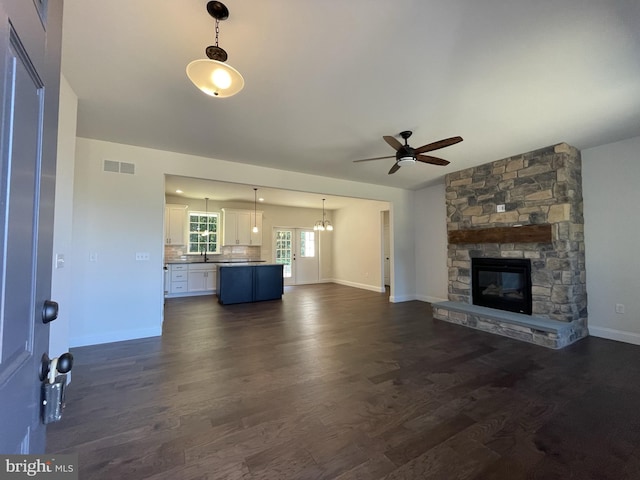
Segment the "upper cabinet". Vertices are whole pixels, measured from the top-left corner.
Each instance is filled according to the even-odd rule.
[[[259,229],[259,233],[253,233],[252,229],[254,225],[254,212],[247,210],[223,209],[223,245],[245,245],[254,246],[262,244],[262,212],[257,212],[257,216],[255,222]]]
[[[166,204],[165,207],[165,245],[186,245],[187,215],[188,205]]]

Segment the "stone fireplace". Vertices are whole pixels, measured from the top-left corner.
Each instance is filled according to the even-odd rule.
[[[585,260],[580,152],[564,143],[446,175],[446,191],[449,283],[448,288],[449,301],[434,304],[434,317],[439,319],[512,337],[553,348],[560,348],[588,335]],[[484,303],[474,305],[473,290],[482,279],[472,272],[472,259],[483,265],[490,259],[513,259],[530,265],[530,311],[523,312]],[[517,287],[493,284],[484,287],[487,294],[510,295],[515,298]],[[515,277],[505,276],[504,278],[492,277],[501,282],[515,282]],[[483,276],[485,282],[491,277]]]

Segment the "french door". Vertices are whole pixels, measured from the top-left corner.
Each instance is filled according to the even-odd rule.
[[[314,283],[319,282],[319,249],[317,232],[312,229],[294,228],[274,228],[274,255],[275,263],[284,265],[283,271],[284,281],[284,285],[296,285]]]

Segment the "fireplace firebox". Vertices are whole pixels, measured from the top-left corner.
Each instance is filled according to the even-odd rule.
[[[481,306],[531,315],[532,311],[531,274],[531,259],[489,258],[471,258],[472,273],[472,304]]]

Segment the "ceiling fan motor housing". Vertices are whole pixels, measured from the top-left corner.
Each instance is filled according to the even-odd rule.
[[[402,166],[416,163],[414,149],[406,144],[399,149],[397,150],[396,155],[396,160],[398,165]]]

